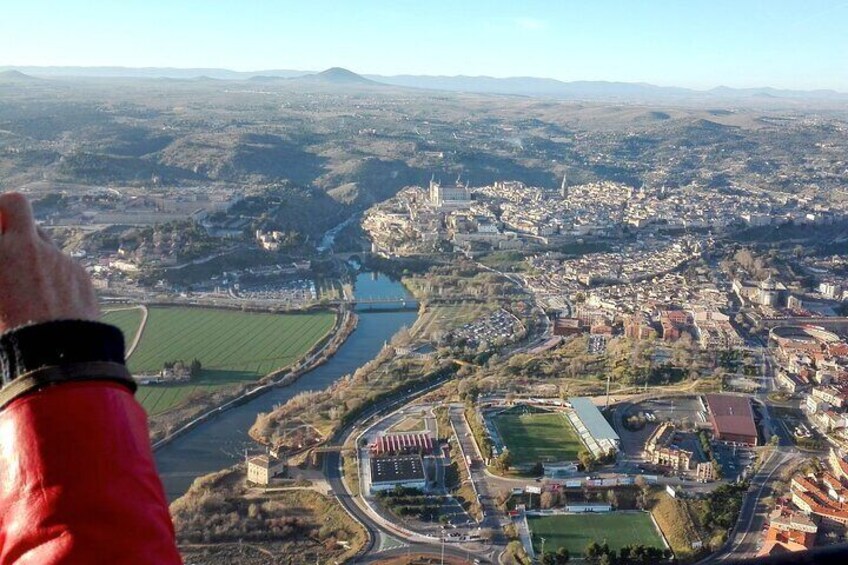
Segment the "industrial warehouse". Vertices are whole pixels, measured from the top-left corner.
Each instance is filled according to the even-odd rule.
[[[709,416],[713,429],[715,439],[725,442],[754,446],[758,445],[758,434],[750,399],[746,397],[730,395],[709,394],[705,397],[709,412]]]
[[[426,476],[423,465],[422,456],[413,454],[407,455],[370,457],[370,489],[372,493],[387,490],[391,490],[398,487],[424,490],[426,486]]]

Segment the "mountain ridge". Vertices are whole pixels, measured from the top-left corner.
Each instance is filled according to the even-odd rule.
[[[761,97],[848,100],[848,94],[832,89],[795,90],[774,88],[769,86],[736,88],[723,85],[701,90],[675,86],[660,86],[645,82],[590,80],[562,81],[553,78],[524,76],[508,77],[495,77],[484,75],[425,75],[403,74],[396,75],[358,74],[341,67],[332,67],[321,72],[281,69],[254,71],[240,71],[218,68],[131,67],[109,66],[99,67],[65,66],[0,66],[0,72],[18,72],[29,78],[157,78],[205,80],[268,80],[291,79],[310,82],[315,81],[340,85],[365,85],[376,86],[382,84],[399,87],[485,94],[497,94],[570,99],[590,98],[613,99],[678,98],[757,98]]]

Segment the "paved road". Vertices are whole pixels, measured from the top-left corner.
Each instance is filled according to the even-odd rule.
[[[795,448],[776,448],[752,479],[750,488],[744,500],[737,523],[732,531],[725,549],[700,562],[707,563],[721,560],[750,558],[755,556],[759,548],[759,544],[762,540],[761,533],[765,525],[771,506],[764,504],[764,499],[772,495],[772,487],[779,474],[779,470],[796,459],[800,458],[801,454]]]
[[[470,429],[464,416],[464,407],[452,405],[449,409],[450,419],[457,433],[457,438],[461,445],[463,452],[471,458],[470,472],[471,478],[478,493],[480,502],[483,508],[483,519],[480,524],[481,528],[493,530],[492,547],[489,553],[489,558],[496,562],[498,555],[506,548],[507,540],[503,532],[502,526],[507,523],[506,517],[498,506],[496,499],[497,493],[493,492],[486,473],[485,465],[478,451]]]

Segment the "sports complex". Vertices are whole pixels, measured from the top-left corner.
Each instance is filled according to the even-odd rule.
[[[619,437],[589,398],[571,398],[563,406],[546,406],[529,403],[523,403],[512,406],[491,406],[481,410],[481,416],[491,440],[495,457],[506,449],[511,453],[516,468],[528,467],[540,463],[547,465],[569,463],[578,460],[578,454],[585,449],[598,458],[608,455],[610,451],[617,452],[620,442]]]

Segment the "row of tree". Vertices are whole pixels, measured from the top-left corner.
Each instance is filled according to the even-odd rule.
[[[670,559],[674,556],[669,549],[662,549],[641,544],[626,545],[617,552],[606,544],[600,544],[592,541],[585,550],[586,561],[594,565],[653,565]]]

